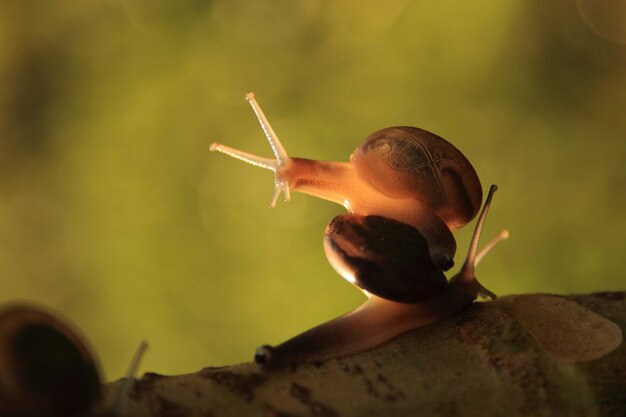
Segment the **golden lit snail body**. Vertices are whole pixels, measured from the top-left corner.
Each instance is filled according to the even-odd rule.
[[[474,233],[468,256],[460,272],[448,282],[442,272],[452,267],[456,246],[452,232],[472,220],[478,211],[482,198],[482,189],[476,172],[459,150],[439,136],[415,127],[394,127],[380,130],[369,136],[351,156],[349,162],[331,162],[289,157],[256,101],[253,92],[245,95],[257,117],[275,155],[275,159],[264,158],[215,143],[211,145],[211,150],[221,152],[251,164],[271,170],[275,173],[275,189],[270,206],[274,206],[282,191],[289,201],[291,191],[302,192],[343,205],[349,213],[332,220],[325,232],[324,248],[330,263],[340,275],[363,290],[369,298],[363,305],[354,311],[310,330],[276,347],[262,346],[254,358],[266,368],[282,367],[289,364],[345,355],[375,346],[408,330],[436,322],[465,308],[480,295],[495,296],[479,284],[474,275],[474,265],[492,245],[476,256],[478,241],[492,196],[497,187],[492,186]],[[507,236],[503,231],[495,241]]]

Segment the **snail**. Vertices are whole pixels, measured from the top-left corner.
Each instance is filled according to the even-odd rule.
[[[100,397],[100,375],[99,366],[80,336],[63,321],[54,315],[34,306],[21,304],[16,304],[2,308],[0,315],[0,415],[53,417],[60,416],[86,416]]]
[[[88,347],[84,337],[67,322],[46,308],[33,305],[29,303],[13,303],[0,308],[0,416],[23,417],[78,417],[90,415],[107,416],[120,416],[123,411],[123,406],[143,355],[147,347],[147,343],[142,341],[133,358],[124,379],[122,379],[110,403],[102,403],[101,374],[97,358]]]
[[[474,276],[474,266],[494,244],[508,236],[504,230],[478,255],[478,241],[496,186],[492,185],[476,226],[467,257],[461,271],[448,282],[443,272],[453,267],[456,244],[452,232],[470,222],[477,215],[482,199],[482,188],[474,168],[458,149],[441,137],[422,129],[404,126],[382,129],[367,137],[346,162],[331,162],[289,157],[252,93],[245,96],[254,111],[276,158],[264,158],[214,142],[209,149],[273,171],[275,175],[275,187],[270,207],[274,206],[282,191],[287,202],[293,190],[342,204],[350,213],[334,218],[325,230],[324,247],[329,262],[339,274],[362,290],[369,298],[364,304],[352,312],[316,327],[275,347],[263,346],[256,351],[255,360],[267,369],[347,355],[373,347],[411,329],[431,324],[466,308],[480,295],[495,298],[494,294],[482,286]]]

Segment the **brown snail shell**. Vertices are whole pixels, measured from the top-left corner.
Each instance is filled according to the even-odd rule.
[[[0,416],[29,417],[86,416],[100,395],[100,380],[98,368],[92,356],[78,335],[64,323],[53,315],[29,305],[15,305],[4,308],[0,313]]]
[[[327,227],[324,242],[324,246],[327,257],[335,270],[346,279],[363,290],[389,300],[406,303],[415,303],[430,299],[444,292],[447,282],[441,268],[435,266],[429,254],[427,241],[416,229],[407,224],[381,216],[370,215],[346,214],[334,218]]]
[[[375,132],[367,138],[363,142],[351,156],[351,161],[360,175],[381,193],[397,198],[414,197],[425,203],[452,229],[456,229],[468,223],[478,212],[482,199],[482,188],[476,172],[465,156],[448,141],[428,131],[414,127],[401,126],[386,128]]]

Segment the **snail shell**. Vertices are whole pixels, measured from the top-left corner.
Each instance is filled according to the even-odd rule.
[[[434,265],[429,254],[427,241],[416,229],[407,224],[381,216],[369,215],[347,214],[335,217],[327,227],[324,242],[326,255],[334,269],[347,280],[367,292],[389,300],[406,303],[415,303],[430,299],[444,292],[447,282],[442,270]]]
[[[4,308],[0,313],[0,415],[16,417],[29,417],[86,416],[100,395],[100,379],[98,367],[93,357],[79,336],[63,322],[50,313],[29,305],[14,305]]]
[[[354,165],[358,174],[367,181],[379,192],[395,198],[415,197],[427,205],[453,230],[457,229],[468,223],[478,212],[482,199],[482,188],[476,172],[470,163],[458,149],[441,137],[422,129],[402,126],[387,128],[375,132],[366,139],[351,156],[351,161]]]

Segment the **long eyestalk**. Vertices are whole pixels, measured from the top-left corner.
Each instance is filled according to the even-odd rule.
[[[285,150],[256,100],[254,92],[248,92],[245,97],[252,108],[263,131],[269,143],[276,158],[278,164],[285,163],[289,158]]]
[[[118,387],[113,405],[111,409],[112,415],[117,416],[121,414],[124,402],[125,399],[132,385],[131,383],[131,379],[135,378],[138,368],[148,346],[147,342],[144,339],[140,344],[132,359],[124,379]]]
[[[485,256],[500,242],[509,238],[509,230],[503,229],[484,247],[480,251],[475,258],[474,266],[478,265]]]
[[[254,92],[248,92],[245,97],[252,108],[276,158],[275,160],[255,155],[217,143],[211,144],[210,151],[215,151],[220,152],[255,166],[271,170],[275,173],[275,187],[271,202],[269,207],[274,207],[281,192],[284,192],[285,201],[289,201],[290,197],[289,180],[280,178],[278,172],[290,162],[290,158],[275,133],[257,102],[256,102]]]
[[[469,247],[468,254],[463,265],[461,270],[458,275],[464,277],[473,278],[475,273],[475,262],[479,241],[487,214],[489,210],[493,194],[497,191],[498,187],[494,183],[490,188],[489,192],[475,228]]]
[[[490,188],[489,192],[477,222],[469,247],[468,254],[464,263],[458,274],[454,277],[452,281],[455,285],[459,285],[475,297],[479,295],[495,299],[496,295],[481,285],[475,277],[475,268],[479,241],[487,214],[489,210],[494,193],[497,191],[498,187],[494,184]]]
[[[276,161],[272,159],[262,157],[242,151],[217,143],[212,143],[210,147],[210,151],[215,151],[220,152],[250,164],[256,166],[267,169],[276,172]]]

